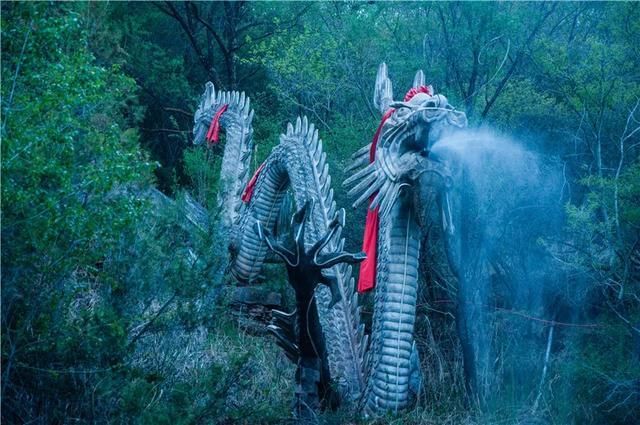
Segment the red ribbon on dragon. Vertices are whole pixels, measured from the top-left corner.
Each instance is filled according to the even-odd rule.
[[[227,111],[229,104],[223,104],[216,112],[212,118],[205,138],[208,143],[208,146],[216,146],[219,142],[220,122],[221,116]],[[248,203],[252,196],[260,173],[266,164],[262,163],[258,168],[248,183],[241,196],[242,202]]]
[[[357,287],[358,292],[362,293],[374,289],[376,282],[377,256],[377,247],[379,227],[379,207],[372,209],[368,209],[365,224],[362,251],[366,253],[366,259],[361,263]],[[390,108],[384,114],[372,140],[369,156],[370,163],[375,162],[375,157],[377,145],[383,127],[385,123],[393,114],[396,109]],[[410,101],[416,94],[421,93],[432,95],[430,86],[420,86],[411,88],[405,95],[404,100],[406,102]],[[377,193],[376,191],[369,199],[370,204],[373,200]]]
[[[214,115],[211,121],[206,137],[209,146],[213,146],[219,144],[220,119],[226,111],[228,107],[228,104],[223,104]]]
[[[256,170],[254,174],[248,183],[240,199],[245,203],[249,203],[252,197],[258,178],[261,172],[265,166],[266,162],[263,162]]]

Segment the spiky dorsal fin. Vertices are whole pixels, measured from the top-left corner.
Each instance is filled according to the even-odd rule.
[[[330,274],[335,277],[338,290],[343,300],[330,308],[331,297],[327,288],[318,288],[316,292],[321,323],[328,342],[327,353],[333,369],[341,375],[337,378],[344,381],[349,389],[344,393],[356,398],[364,388],[364,364],[363,359],[367,342],[360,319],[358,303],[358,295],[355,291],[355,284],[350,266],[340,264],[331,268]],[[337,210],[327,159],[317,128],[304,116],[288,124],[286,132],[280,136],[280,145],[285,147],[288,152],[295,153],[291,158],[305,164],[305,187],[297,187],[296,178],[291,179],[292,187],[297,203],[310,197],[315,201],[312,220],[316,231],[323,233],[334,217]],[[325,248],[328,253],[343,249],[344,242],[339,229],[329,240]],[[305,196],[295,196],[303,192]]]
[[[375,107],[383,114],[387,111],[389,105],[393,100],[393,88],[392,83],[388,76],[388,69],[386,63],[382,62],[379,66],[376,79],[373,102]]]
[[[426,82],[425,81],[425,75],[422,69],[419,69],[416,73],[414,78],[412,88],[417,88],[421,86],[425,86]]]

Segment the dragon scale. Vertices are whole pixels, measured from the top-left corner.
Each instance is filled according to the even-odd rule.
[[[410,405],[409,388],[412,369],[411,356],[415,348],[413,337],[417,296],[417,287],[419,247],[417,228],[410,205],[405,197],[401,196],[387,216],[381,218],[379,238],[378,265],[376,279],[378,283],[375,290],[375,306],[372,330],[372,343],[369,356],[369,372],[363,407],[366,414],[373,414],[382,411],[398,411]]]

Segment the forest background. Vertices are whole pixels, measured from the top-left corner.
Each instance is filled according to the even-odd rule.
[[[215,223],[218,173],[222,149],[191,146],[193,114],[207,80],[221,89],[246,91],[255,109],[255,168],[268,154],[288,122],[304,113],[320,129],[334,182],[342,182],[349,155],[369,141],[380,119],[371,102],[376,68],[384,60],[389,66],[397,97],[409,88],[415,69],[424,68],[429,83],[466,114],[472,127],[490,127],[524,142],[528,148],[558,162],[563,174],[563,228],[554,240],[540,240],[563,277],[545,296],[554,310],[514,310],[492,297],[492,320],[499,329],[511,329],[501,341],[533,340],[537,349],[524,350],[515,367],[503,367],[491,402],[480,405],[465,403],[461,349],[455,327],[455,279],[445,274],[425,273],[417,328],[425,386],[417,406],[394,423],[524,423],[523,416],[547,423],[631,423],[640,416],[640,40],[640,6],[636,3],[417,3],[353,2],[336,3],[164,2],[126,3],[2,2],[2,422],[11,423],[280,423],[289,421],[294,369],[269,338],[252,335],[239,325],[220,289],[231,281],[221,277],[215,233],[190,226],[184,218],[184,191],[207,209],[212,230]],[[349,211],[347,221],[348,248],[359,249],[365,211]],[[271,266],[264,286],[289,297],[282,268]],[[327,422],[354,420],[348,412],[322,414]],[[334,186],[339,206],[349,204],[339,183]],[[515,370],[526,363],[534,373],[524,379]],[[433,264],[445,263],[434,252]]]

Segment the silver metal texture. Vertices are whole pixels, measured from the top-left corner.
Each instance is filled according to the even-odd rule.
[[[383,64],[379,67],[374,94],[374,103],[382,113],[388,112],[384,105],[395,109],[384,124],[377,142],[374,161],[369,163],[370,144],[357,151],[352,157],[354,162],[348,169],[354,173],[342,183],[348,187],[355,208],[367,202],[373,196],[369,209],[378,208],[379,222],[374,310],[370,349],[367,355],[367,382],[361,405],[363,413],[368,416],[377,416],[390,412],[395,413],[411,405],[410,383],[414,382],[417,353],[413,334],[417,299],[420,229],[418,218],[427,216],[423,210],[433,203],[429,200],[420,200],[414,195],[430,193],[421,184],[433,185],[433,191],[442,191],[448,185],[449,173],[446,165],[429,156],[431,146],[451,128],[459,128],[467,125],[465,114],[454,109],[444,96],[418,93],[406,101],[392,101],[388,97],[391,93],[387,66]],[[418,70],[412,86],[417,87],[425,84],[424,72]]]
[[[343,401],[353,406],[357,402],[365,415],[378,416],[388,412],[396,412],[411,405],[412,388],[416,387],[417,352],[413,335],[415,319],[421,230],[420,222],[432,200],[420,200],[421,196],[432,198],[433,193],[443,193],[442,220],[447,232],[453,232],[446,189],[450,179],[447,166],[429,155],[431,146],[450,129],[467,126],[466,116],[452,107],[445,96],[417,93],[407,101],[393,101],[393,90],[386,63],[379,66],[374,93],[374,104],[383,114],[391,107],[394,111],[384,124],[376,147],[374,163],[369,163],[370,144],[362,147],[352,157],[354,161],[347,171],[353,173],[344,183],[354,201],[353,206],[358,207],[374,196],[370,208],[379,208],[379,226],[374,315],[371,335],[372,341],[365,360],[367,338],[360,320],[360,310],[351,266],[340,264],[329,269],[328,276],[335,278],[341,300],[331,308],[332,295],[326,286],[317,287],[315,294],[320,322],[326,343],[330,372]],[[234,113],[224,113],[222,123],[227,132],[219,205],[228,212],[223,225],[234,229],[236,254],[231,265],[232,272],[239,280],[250,283],[258,279],[268,251],[266,243],[255,231],[257,220],[265,229],[273,230],[277,225],[287,191],[291,193],[297,210],[310,201],[315,204],[305,234],[305,244],[310,244],[326,233],[337,210],[326,158],[318,132],[306,117],[297,119],[295,126],[290,124],[267,159],[258,179],[250,202],[240,209],[240,196],[247,182],[252,143],[251,121],[253,114],[243,93],[217,94],[209,82],[195,119],[194,138],[201,143],[214,112],[225,102]],[[337,231],[324,248],[326,253],[342,251],[344,240]],[[418,71],[412,84],[416,88],[425,84],[424,72]],[[292,318],[277,312],[276,317],[286,329]],[[294,358],[299,347],[291,345],[286,352]]]
[[[206,134],[212,119],[218,110],[224,105],[228,105],[226,112],[220,117],[220,127],[226,131],[224,149],[221,167],[219,189],[217,196],[217,203],[220,214],[220,230],[225,233],[233,231],[233,225],[238,219],[242,205],[241,198],[242,193],[250,177],[251,157],[253,150],[253,130],[252,123],[254,112],[250,105],[250,99],[242,92],[216,91],[214,86],[211,82],[207,82],[204,93],[194,116],[193,143],[197,145],[205,142]]]

